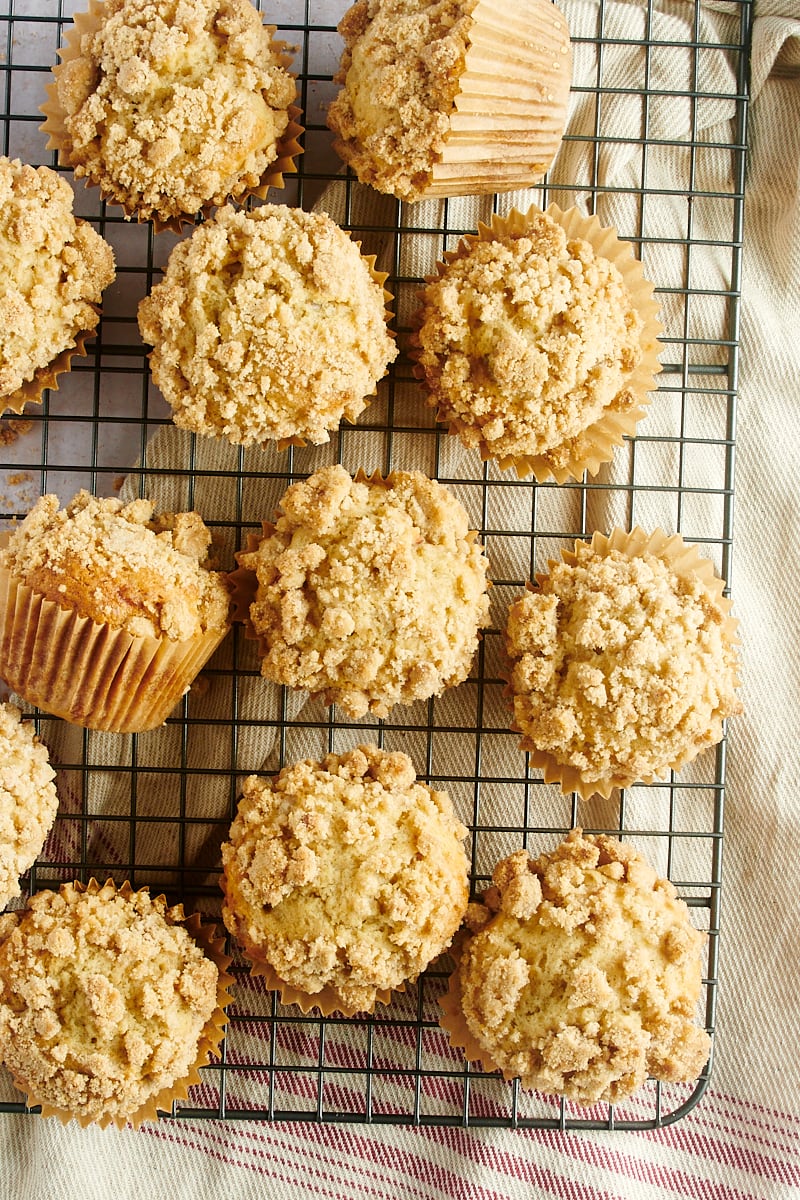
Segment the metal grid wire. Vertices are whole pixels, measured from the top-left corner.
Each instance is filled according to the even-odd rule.
[[[219,914],[219,846],[228,829],[242,775],[369,739],[410,753],[421,778],[449,791],[470,833],[474,889],[482,889],[497,858],[524,844],[534,852],[552,847],[571,826],[623,834],[676,883],[708,937],[704,1021],[711,1032],[715,1024],[726,743],[674,779],[587,803],[544,784],[516,746],[501,695],[498,634],[505,605],[560,548],[602,526],[655,522],[684,533],[730,578],[750,2],[731,3],[721,38],[698,6],[653,0],[630,4],[564,2],[576,49],[573,100],[582,107],[545,186],[529,194],[486,199],[480,216],[532,199],[601,212],[636,247],[662,301],[666,329],[658,393],[635,437],[591,483],[537,486],[458,451],[419,399],[407,359],[401,358],[362,418],[319,449],[236,451],[221,468],[207,444],[186,437],[187,461],[159,460],[152,447],[170,424],[167,408],[151,384],[136,324],[136,304],[158,277],[176,238],[125,222],[93,192],[76,187],[76,209],[115,246],[119,279],[106,294],[102,324],[88,354],[39,405],[3,421],[2,520],[23,515],[41,492],[57,492],[64,501],[82,487],[107,496],[124,485],[145,494],[164,486],[198,507],[230,551],[269,515],[287,483],[337,459],[352,471],[423,466],[462,498],[487,549],[493,580],[493,616],[469,681],[437,700],[356,722],[263,685],[261,707],[249,705],[258,672],[251,648],[238,632],[209,664],[206,691],[192,692],[161,732],[137,737],[91,734],[34,713],[58,769],[60,809],[56,827],[29,878],[31,891],[74,877],[128,878],[210,915]],[[531,1093],[464,1063],[437,1025],[437,1002],[449,972],[446,958],[372,1017],[321,1019],[278,1004],[235,958],[235,999],[222,1055],[174,1116],[554,1128],[649,1128],[678,1120],[708,1085],[648,1085],[624,1105],[585,1110]],[[295,58],[306,132],[297,176],[269,199],[312,207],[340,171],[323,118],[341,45],[335,27],[345,0],[274,0],[261,6],[286,40],[299,47]],[[53,166],[37,109],[74,6],[67,0],[13,0],[0,15],[0,81],[4,154]],[[433,260],[475,226],[475,209],[462,201],[363,210],[363,189],[339,175],[336,219],[387,260],[401,339],[420,283],[419,246]],[[2,1083],[0,1109],[23,1111],[11,1084]],[[222,490],[227,500],[217,511],[204,512],[204,500]],[[619,20],[635,9],[635,34]]]

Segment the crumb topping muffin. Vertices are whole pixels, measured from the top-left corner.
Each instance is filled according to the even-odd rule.
[[[31,866],[40,852],[56,816],[58,800],[54,783],[55,773],[50,766],[48,752],[37,736],[32,723],[21,721],[21,711],[10,703],[0,703],[0,907],[5,907],[9,901],[20,894],[19,876]]]
[[[0,156],[0,249],[4,268],[0,278],[0,401],[7,399],[49,366],[63,351],[74,348],[79,334],[95,330],[102,291],[116,278],[112,248],[91,227],[73,216],[73,192],[66,180],[45,166],[38,168]]]
[[[352,479],[341,466],[331,466],[290,487],[282,499],[276,524],[269,526],[256,549],[239,554],[240,566],[256,574],[258,588],[248,616],[262,647],[262,674],[268,679],[319,694],[355,718],[370,712],[384,717],[395,703],[408,704],[440,693],[467,678],[481,629],[488,623],[487,564],[461,503],[442,485],[419,472],[394,472],[386,479]]]
[[[82,891],[69,883],[57,891],[41,891],[29,899],[27,910],[1,917],[3,939],[0,945],[0,1057],[32,1100],[86,1121],[125,1120],[189,1074],[197,1061],[204,1030],[217,1008],[219,970],[185,929],[182,908],[168,908],[163,897],[151,899],[146,891],[122,892],[109,883],[103,889]]]
[[[359,0],[345,14],[338,27],[346,45],[335,81],[345,85],[328,108],[328,125],[338,135],[334,145],[343,160],[354,168],[360,180],[408,201],[418,200],[431,176],[433,164],[442,153],[467,49],[475,0]]]
[[[557,849],[532,861],[523,849],[498,863],[485,904],[471,904],[467,922],[476,932],[465,943],[457,972],[463,1018],[477,1045],[507,1077],[520,1077],[525,1087],[564,1096],[584,1106],[601,1101],[616,1103],[636,1091],[649,1075],[668,1082],[696,1079],[707,1061],[711,1039],[694,1021],[702,980],[701,950],[706,937],[691,925],[689,911],[668,880],[660,878],[636,849],[604,836],[584,836],[576,828]]]
[[[384,993],[414,979],[448,946],[463,917],[468,901],[467,862],[463,844],[466,831],[454,814],[449,796],[416,781],[412,761],[404,754],[364,745],[342,755],[329,754],[320,764],[308,760],[283,769],[276,778],[249,777],[228,841],[223,846],[224,923],[253,959],[267,963],[279,980],[324,1007],[353,1012],[371,1009]]]
[[[546,173],[561,143],[566,120],[571,78],[571,48],[567,24],[559,9],[547,0],[523,0],[510,8],[496,0],[356,0],[337,26],[345,44],[336,81],[343,86],[328,110],[328,124],[335,134],[334,147],[361,181],[409,203],[429,197],[481,194],[531,186]]]
[[[387,327],[386,296],[381,282],[355,242],[324,213],[313,214],[284,206],[264,205],[247,214],[225,207],[172,251],[163,281],[139,305],[139,326],[143,339],[155,347],[150,357],[153,378],[172,408],[175,424],[183,428],[243,445],[298,439],[324,444],[342,419],[355,420],[398,352]]]
[[[509,606],[505,645],[511,664],[510,690],[513,698],[515,728],[523,734],[522,747],[548,752],[558,763],[576,768],[584,782],[591,784],[612,780],[617,787],[662,776],[722,739],[722,720],[742,710],[737,695],[737,655],[729,627],[728,609],[697,575],[677,573],[668,559],[649,553],[631,556],[618,549],[596,549],[588,543],[576,543],[574,561],[551,564],[549,575],[538,578],[538,587]]]
[[[62,509],[56,496],[44,495],[11,534],[6,545],[0,549],[0,565],[41,595],[98,623],[125,630],[133,636],[181,641],[209,631],[227,628],[229,594],[223,575],[206,567],[211,535],[197,512],[155,515],[152,502],[144,499],[125,504],[115,498],[99,499],[82,490]]]
[[[283,56],[251,0],[106,0],[92,6],[75,53],[55,69],[55,97],[64,126],[63,150],[76,175],[101,186],[105,195],[143,218],[155,216],[165,223],[254,190],[279,155],[278,143],[289,125],[288,109],[296,97],[296,84],[283,65]]]
[[[415,349],[417,368],[440,420],[447,421],[464,445],[479,449],[483,457],[497,460],[502,468],[538,455],[557,469],[586,455],[586,433],[605,414],[630,411],[643,398],[627,385],[642,357],[641,336],[644,324],[618,267],[593,249],[586,239],[570,237],[549,214],[533,209],[517,232],[483,231],[483,236],[463,240],[424,289],[416,318]]]

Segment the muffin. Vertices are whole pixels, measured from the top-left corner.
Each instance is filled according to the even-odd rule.
[[[659,530],[649,536],[637,528],[629,534],[616,529],[609,538],[596,532],[591,543],[576,542],[574,552],[562,552],[562,563],[550,562],[549,574],[536,577],[536,584],[509,607],[505,637],[515,729],[522,734],[521,748],[531,751],[531,764],[544,769],[544,779],[586,797],[642,781],[648,783],[682,767],[723,737],[723,720],[742,711],[737,694],[737,640],[723,581],[715,576],[712,564],[675,534],[669,539]]]
[[[700,1074],[709,1056],[710,1038],[694,1021],[702,983],[702,948],[706,937],[691,925],[688,908],[667,879],[659,878],[643,856],[632,847],[603,836],[585,836],[576,828],[554,852],[532,859],[521,849],[496,865],[492,887],[481,903],[470,905],[467,936],[446,998],[442,1023],[469,1060],[478,1059],[487,1070],[499,1069],[507,1079],[519,1078],[524,1087],[567,1098],[585,1107],[603,1101],[614,1104],[630,1096],[651,1076],[668,1082],[691,1081]]]
[[[489,0],[360,0],[346,12],[338,28],[346,44],[335,81],[344,85],[328,110],[328,124],[336,135],[334,147],[361,181],[403,200],[493,192],[532,186],[545,174],[560,145],[566,121],[571,72],[571,46],[565,18],[549,0],[527,0],[511,7]]]
[[[421,294],[412,347],[416,370],[439,417],[461,441],[504,470],[513,467],[521,477],[533,472],[538,480],[580,478],[585,470],[594,475],[642,415],[659,366],[657,304],[630,247],[595,219],[551,205],[545,213],[533,205],[525,215],[515,210],[461,241],[456,251],[449,252]]]
[[[260,542],[237,556],[242,571],[236,574],[235,595],[261,645],[261,675],[274,682],[306,689],[355,718],[370,713],[384,717],[395,703],[409,704],[436,695],[467,678],[482,628],[488,623],[487,563],[463,507],[444,486],[418,472],[393,471],[387,478],[350,477],[340,465],[322,469],[286,490],[275,525],[266,525]]]
[[[228,631],[229,595],[225,576],[206,565],[211,536],[197,512],[155,515],[151,501],[141,499],[125,505],[118,499],[98,499],[81,490],[62,510],[55,495],[42,496],[20,525],[0,538],[0,674],[14,691],[46,711],[88,728],[132,732],[154,728],[162,723]]]
[[[266,26],[250,0],[89,0],[89,12],[76,15],[50,87],[44,130],[50,134],[48,149],[58,149],[60,162],[101,189],[104,198],[123,207],[126,218],[154,219],[158,228],[175,227],[229,198],[239,201],[252,194],[265,195],[268,185],[283,186],[282,172],[294,170],[292,159],[300,151],[294,137],[301,130],[294,120],[295,79],[285,70],[290,60],[284,44],[273,41],[274,27]]]
[[[343,417],[355,421],[398,351],[387,328],[385,277],[374,272],[374,259],[362,256],[358,246],[328,215],[280,206],[264,205],[249,213],[225,207],[172,250],[163,280],[139,305],[139,327],[143,339],[155,347],[150,358],[153,379],[172,408],[175,425],[200,434],[225,438],[235,444],[327,442]]]
[[[56,376],[68,369],[72,355],[85,353],[84,342],[98,324],[101,293],[116,278],[112,248],[89,225],[73,216],[73,193],[68,183],[52,170],[0,157],[0,250],[4,267],[0,280],[0,408],[20,413],[27,400],[40,400],[43,389],[57,386]]]
[[[10,900],[20,895],[19,876],[29,869],[41,851],[56,816],[58,800],[54,782],[55,774],[50,765],[47,749],[40,741],[31,722],[22,722],[20,710],[12,704],[0,702],[0,907],[4,908]]]
[[[455,817],[449,796],[416,781],[413,765],[407,755],[364,745],[341,755],[330,754],[320,763],[307,760],[283,769],[275,778],[248,777],[228,842],[223,845],[224,922],[269,987],[280,991],[282,1002],[352,1015],[389,1001],[391,991],[413,981],[449,944],[464,915],[468,900],[467,863],[463,842],[467,831]]]
[[[80,883],[62,885],[58,891],[42,891],[29,899],[27,909],[0,918],[3,938],[0,947],[0,1056],[29,1104],[41,1104],[43,1116],[58,1116],[64,1123],[74,1117],[83,1125],[138,1124],[187,1095],[188,1088],[199,1081],[198,1069],[218,1048],[224,1030],[228,960],[221,953],[222,942],[213,941],[214,927],[204,929],[197,918],[186,918],[181,906],[168,907],[163,896],[152,899],[145,888],[134,893],[127,884],[118,890],[110,880],[101,888],[93,879],[85,889]]]

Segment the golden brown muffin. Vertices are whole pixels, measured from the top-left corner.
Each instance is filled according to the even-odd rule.
[[[283,142],[298,130],[288,113],[297,93],[294,79],[285,69],[288,59],[250,0],[90,0],[89,13],[77,15],[50,92],[51,103],[44,106],[51,143],[78,176],[101,187],[104,197],[123,206],[125,214],[166,224],[257,190],[265,177],[281,186],[280,169],[290,169]],[[298,152],[292,141],[289,153]]]
[[[276,778],[249,777],[228,841],[223,846],[224,922],[284,1001],[346,1012],[371,1011],[377,1001],[388,1002],[388,992],[414,980],[448,946],[463,917],[468,902],[467,861],[462,843],[467,831],[455,817],[449,796],[416,781],[410,758],[366,745],[341,755],[329,754],[320,764],[307,760],[283,769]]]
[[[225,963],[210,944],[206,953],[197,927],[188,926],[181,906],[168,908],[163,896],[152,899],[146,891],[117,890],[110,881],[101,888],[93,881],[85,890],[78,884],[63,884],[58,891],[41,891],[30,899],[26,910],[1,917],[3,939],[0,948],[0,1057],[31,1104],[42,1103],[44,1114],[105,1124],[156,1118],[156,1106],[167,1107],[198,1079],[196,1069],[219,1044],[224,1023],[225,977],[209,953]]]
[[[435,695],[467,678],[481,629],[488,623],[487,563],[463,507],[444,486],[418,472],[395,471],[385,479],[352,479],[341,466],[326,467],[286,490],[276,524],[267,526],[257,548],[237,555],[242,568],[256,575],[257,593],[249,608],[249,620],[262,646],[261,672],[267,679],[322,695],[327,704],[337,703],[353,718],[370,712],[384,717],[395,703],[407,704]]]
[[[546,172],[559,146],[565,125],[571,73],[570,39],[563,15],[547,0],[524,0],[510,9],[492,0],[359,0],[345,14],[338,28],[346,44],[336,81],[344,85],[328,110],[328,124],[337,136],[333,144],[344,161],[354,168],[359,180],[408,202],[434,196],[484,193],[531,186]]]
[[[584,836],[576,828],[556,850],[532,860],[523,849],[498,863],[484,903],[470,905],[467,922],[473,932],[464,943],[443,1021],[454,1042],[488,1069],[500,1069],[507,1078],[520,1077],[523,1086],[566,1097],[581,1105],[621,1101],[637,1090],[649,1075],[670,1082],[695,1080],[707,1061],[711,1039],[694,1021],[702,982],[701,950],[706,936],[692,927],[687,906],[634,848],[604,836]]]
[[[548,779],[561,781],[564,790],[578,789],[586,796],[667,775],[722,738],[724,720],[742,710],[737,694],[737,648],[729,602],[722,597],[723,582],[714,576],[712,566],[677,536],[651,535],[636,530],[630,535],[616,530],[610,540],[597,533],[591,544],[580,542],[527,593],[509,607],[505,641],[511,665],[510,686],[514,710],[514,726],[522,735],[522,747],[539,753],[535,766],[551,760]]]
[[[87,727],[133,732],[161,725],[228,630],[229,591],[224,576],[206,565],[211,536],[197,512],[154,515],[152,502],[140,499],[125,505],[117,499],[99,499],[82,490],[62,510],[55,495],[42,496],[20,525],[0,540],[0,612],[5,623],[0,641],[0,674],[19,695],[50,712]]]
[[[47,749],[40,741],[31,722],[22,722],[20,710],[12,704],[0,703],[0,907],[5,907],[9,901],[20,894],[19,876],[31,866],[40,852],[56,816],[58,800],[54,783],[55,774],[50,765]]]
[[[0,156],[0,249],[4,268],[0,277],[0,407],[20,411],[27,399],[39,399],[43,388],[54,385],[57,373],[66,370],[72,353],[83,353],[83,336],[94,330],[99,320],[98,307],[103,291],[115,278],[113,249],[91,227],[73,216],[73,193],[67,181],[45,166],[37,168]]]
[[[594,472],[613,456],[610,446],[632,432],[658,368],[655,304],[628,245],[613,237],[610,243],[598,221],[552,207],[546,213],[533,206],[526,215],[515,211],[462,241],[445,259],[422,292],[412,349],[418,374],[438,415],[462,441],[504,469],[514,466],[520,474],[580,478],[584,469]],[[605,254],[596,249],[592,240],[600,240]],[[581,236],[567,232],[576,223]]]
[[[343,417],[354,422],[398,352],[388,328],[384,282],[356,244],[328,215],[266,204],[249,213],[225,207],[172,250],[163,281],[139,305],[139,326],[143,339],[155,347],[150,357],[153,378],[172,408],[176,425],[204,435],[223,437],[235,444],[300,441],[327,442]]]

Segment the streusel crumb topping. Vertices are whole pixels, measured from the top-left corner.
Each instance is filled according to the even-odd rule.
[[[127,630],[132,636],[161,637],[177,641],[227,626],[229,595],[223,575],[205,566],[212,536],[196,512],[154,515],[152,501],[143,499],[124,504],[117,498],[99,499],[81,490],[63,510],[56,495],[44,495],[11,534],[8,544],[0,550],[0,564],[38,593],[96,622]]]
[[[640,400],[626,385],[643,355],[639,337],[644,326],[617,266],[600,256],[584,239],[569,239],[563,229],[546,213],[532,213],[526,234],[510,234],[463,243],[457,255],[423,291],[416,338],[420,347],[416,357],[440,419],[448,421],[463,443],[498,461],[544,455],[557,468],[573,458],[583,433],[607,412],[625,412]]]
[[[410,758],[366,745],[339,756],[331,753],[320,764],[307,760],[286,768],[272,779],[249,777],[223,853],[226,925],[252,955],[267,961],[282,981],[311,996],[331,987],[347,1010],[372,1009],[378,994],[415,979],[428,963],[447,947],[461,921],[468,901],[467,864],[463,843],[467,831],[455,816],[449,796],[417,781]]]
[[[151,367],[154,380],[173,409],[175,423],[183,428],[245,445],[298,437],[322,444],[343,418],[354,421],[398,352],[387,327],[384,291],[355,242],[324,213],[313,214],[284,206],[264,205],[247,214],[225,207],[172,251],[164,279],[139,306],[139,326],[143,339],[153,345]]]
[[[0,1057],[32,1095],[53,1107],[86,1118],[127,1117],[188,1074],[197,1059],[201,1035],[217,1006],[218,969],[181,925],[182,910],[167,908],[165,901],[140,891],[126,897],[109,885],[96,892],[80,892],[68,883],[57,892],[41,891],[29,900],[27,910],[5,917],[4,939],[0,945]]]
[[[259,589],[250,610],[251,623],[263,646],[262,674],[269,679],[320,694],[355,718],[370,712],[385,716],[393,705],[433,696],[467,678],[481,628],[488,624],[487,560],[469,528],[466,510],[444,486],[418,472],[393,472],[386,480],[354,481],[342,467],[333,465],[290,487],[281,501],[281,514],[255,551],[239,555],[240,564],[256,573]]]
[[[289,124],[288,109],[296,95],[295,81],[282,66],[270,32],[250,0],[105,0],[99,26],[81,37],[80,53],[56,69],[56,90],[68,139],[68,156],[77,176],[86,176],[127,208],[168,221],[254,189],[278,155],[276,143]]]
[[[19,876],[31,866],[41,850],[56,815],[58,802],[54,781],[55,774],[49,763],[48,751],[36,735],[33,723],[21,721],[21,711],[12,704],[2,703],[0,707],[0,907],[5,907],[9,900],[20,894]]]
[[[104,289],[115,279],[113,249],[89,226],[73,216],[73,192],[66,180],[45,166],[37,168],[0,156],[0,255],[4,267],[0,277],[0,397],[11,396],[62,352],[75,346],[77,334],[94,330],[99,320],[98,305]]]
[[[659,877],[638,850],[604,836],[584,837],[575,829],[558,848],[532,861],[523,849],[497,864],[482,923],[471,905],[471,923],[484,926],[467,941],[459,966],[462,1010],[468,1028],[495,1065],[530,1088],[567,1097],[586,1106],[599,1101],[618,1102],[636,1091],[649,1075],[668,1081],[693,1080],[705,1065],[711,1045],[707,1034],[694,1020],[701,987],[703,934],[691,926],[689,911],[669,881]]]
[[[475,0],[359,0],[344,15],[338,29],[346,43],[336,81],[344,85],[328,109],[328,124],[337,136],[334,145],[343,160],[354,168],[360,180],[406,201],[417,200],[431,180],[433,165],[441,156],[464,66]]]
[[[722,739],[722,721],[742,709],[736,694],[737,653],[726,625],[727,615],[699,577],[673,572],[668,562],[648,553],[631,559],[616,549],[603,554],[580,542],[576,564],[556,563],[535,592],[528,592],[509,607],[505,644],[512,666],[510,682],[516,727],[524,734],[523,745],[549,752],[558,762],[575,767],[587,783],[616,779],[619,786],[660,775]]]

